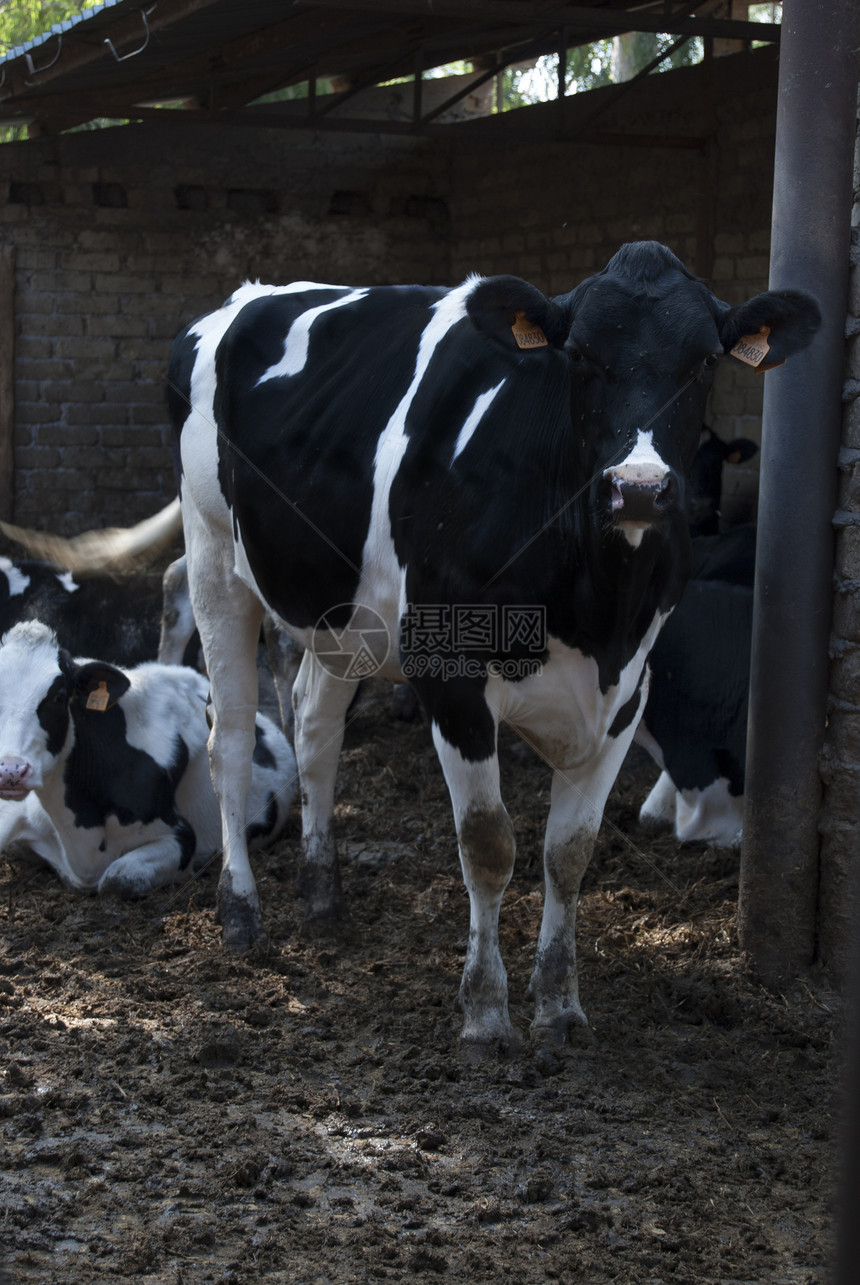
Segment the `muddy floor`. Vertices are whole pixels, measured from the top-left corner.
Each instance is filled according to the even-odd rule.
[[[773,996],[752,984],[740,966],[736,938],[737,855],[653,837],[639,829],[635,814],[656,774],[634,750],[615,788],[587,880],[579,920],[582,999],[597,1039],[557,1060],[533,1054],[472,1067],[458,1058],[456,998],[469,918],[446,793],[426,726],[394,721],[388,691],[370,684],[348,730],[339,783],[338,819],[350,920],[333,938],[307,937],[293,892],[299,835],[297,815],[279,847],[255,862],[270,940],[249,958],[222,955],[214,917],[215,871],[132,905],[66,892],[46,868],[0,863],[0,1140],[2,1195],[0,1250],[11,1282],[197,1285],[213,1282],[333,1285],[390,1280],[513,1283],[824,1283],[831,1258],[838,1107],[839,1018],[836,999],[814,975]],[[549,772],[530,752],[504,737],[504,792],[519,838],[517,869],[503,906],[503,942],[514,1022],[525,1036],[531,1013],[526,995],[541,907],[541,835],[549,799]]]

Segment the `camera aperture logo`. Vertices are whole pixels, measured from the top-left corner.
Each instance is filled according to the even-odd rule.
[[[381,615],[373,609],[361,604],[356,605],[346,603],[330,608],[315,624],[310,648],[323,669],[334,677],[347,681],[356,681],[374,676],[383,666],[388,658],[391,642],[389,631]],[[346,626],[332,623],[347,612],[351,612]]]

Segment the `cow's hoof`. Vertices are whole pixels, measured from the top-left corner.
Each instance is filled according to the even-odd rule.
[[[345,902],[342,895],[338,870],[321,870],[307,867],[299,872],[296,882],[296,892],[305,902],[304,925],[313,930],[325,931],[335,926],[346,918]]]
[[[494,1018],[493,1020],[480,1022],[466,1022],[460,1036],[458,1046],[458,1059],[466,1065],[478,1065],[489,1060],[500,1060],[516,1058],[522,1053],[522,1042],[507,1018]],[[459,999],[458,1006],[462,1006]]]
[[[596,1041],[587,1019],[581,1009],[568,1009],[557,1013],[551,1018],[543,1017],[532,1022],[529,1033],[533,1044],[537,1049],[560,1050],[566,1046],[587,1047],[593,1046]]]
[[[98,886],[99,895],[114,896],[129,901],[139,899],[149,891],[148,886],[141,886],[135,879],[119,874],[112,875],[108,871],[100,880]]]
[[[264,937],[262,918],[259,907],[243,899],[222,897],[219,893],[216,920],[222,927],[222,944],[225,950],[235,954],[243,954],[262,941]]]
[[[516,1060],[523,1053],[523,1043],[513,1031],[508,1036],[491,1039],[479,1039],[461,1036],[458,1043],[457,1054],[458,1060],[463,1066],[472,1067],[484,1065],[490,1062]]]

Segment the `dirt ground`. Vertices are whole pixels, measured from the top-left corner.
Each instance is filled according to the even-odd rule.
[[[733,1283],[812,1285],[829,1278],[835,1184],[840,1030],[837,999],[813,976],[774,996],[753,985],[740,966],[735,933],[737,854],[650,836],[637,826],[637,809],[656,774],[634,750],[614,791],[587,880],[579,918],[581,992],[597,1041],[558,1059],[534,1054],[472,1067],[458,1058],[456,997],[469,919],[446,792],[425,725],[395,722],[387,689],[370,684],[348,730],[339,783],[338,819],[350,920],[330,939],[307,937],[293,892],[299,837],[297,814],[277,849],[255,861],[269,944],[244,959],[223,955],[213,915],[216,871],[133,904],[67,892],[45,868],[0,862],[1,1253],[11,1282],[326,1285],[405,1279],[415,1282]],[[541,837],[550,794],[548,769],[507,735],[503,743],[504,794],[519,838],[517,868],[503,907],[503,942],[514,1023],[525,1036],[531,1012],[526,994],[541,908]]]

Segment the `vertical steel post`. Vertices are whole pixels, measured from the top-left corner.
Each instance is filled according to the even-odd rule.
[[[778,99],[770,286],[804,288],[819,299],[825,322],[811,347],[765,378],[764,410],[744,827],[739,906],[739,940],[755,971],[767,984],[775,984],[813,959],[819,840],[817,829],[821,792],[818,761],[825,721],[834,542],[831,522],[836,502],[836,457],[840,442],[856,95],[860,61],[857,0],[786,0],[783,13]]]

